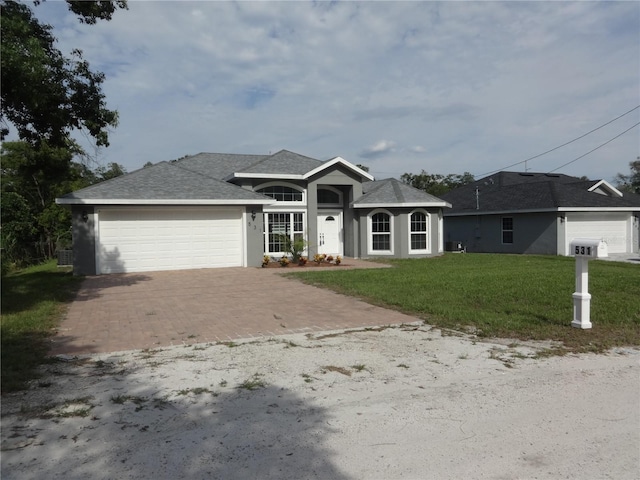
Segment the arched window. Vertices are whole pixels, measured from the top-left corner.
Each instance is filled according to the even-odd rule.
[[[303,202],[303,193],[302,191],[289,186],[283,185],[272,185],[259,189],[257,192],[270,197],[274,199],[279,202]]]
[[[423,211],[416,211],[411,214],[409,220],[409,249],[410,253],[429,253],[428,229],[429,215]]]
[[[393,218],[387,211],[374,211],[368,216],[369,236],[369,253],[374,254],[389,254],[393,253],[393,240],[392,236],[393,228]]]
[[[317,201],[318,205],[323,206],[337,206],[342,207],[342,193],[338,189],[331,187],[325,186],[323,187],[318,187],[317,194]]]

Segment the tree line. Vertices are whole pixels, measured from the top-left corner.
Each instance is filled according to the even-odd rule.
[[[453,189],[475,182],[474,176],[468,172],[461,174],[430,174],[423,169],[420,174],[404,173],[400,178],[401,181],[416,188],[436,196],[442,195]],[[614,182],[619,190],[629,193],[640,194],[640,156],[637,160],[629,163],[630,174],[617,173]]]
[[[92,169],[88,166],[92,160],[73,138],[73,133],[80,131],[93,141],[96,148],[108,147],[108,130],[118,125],[118,112],[107,108],[102,86],[104,73],[92,71],[81,50],[75,49],[66,57],[57,47],[51,26],[38,21],[31,10],[41,3],[35,0],[32,8],[20,1],[0,1],[2,28],[0,51],[1,97],[0,138],[3,142],[1,154],[1,218],[0,243],[3,272],[9,263],[24,264],[52,257],[57,249],[70,245],[70,211],[55,204],[55,198],[69,192],[124,173],[124,168],[115,163]],[[94,24],[101,20],[109,21],[116,10],[128,8],[125,1],[67,1],[67,6],[81,23]],[[4,142],[12,132],[20,140]]]
[[[113,163],[93,169],[81,162],[75,161],[73,151],[66,147],[54,147],[44,142],[36,146],[24,141],[16,141],[3,143],[1,154],[1,171],[2,183],[0,188],[1,218],[2,261],[17,265],[23,265],[54,257],[57,251],[71,247],[71,211],[55,203],[55,198],[76,190],[125,174],[127,169],[117,163]]]

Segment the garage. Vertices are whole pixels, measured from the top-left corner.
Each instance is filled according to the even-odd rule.
[[[242,225],[243,207],[150,207],[148,208],[102,208],[97,210],[96,249],[96,269],[99,274],[243,266],[244,250]]]
[[[569,213],[566,215],[567,227],[567,251],[569,251],[569,245],[572,240],[576,238],[591,238],[604,240],[607,244],[609,253],[625,253],[630,252],[630,228],[631,216],[629,213],[607,212],[586,212],[584,213]]]

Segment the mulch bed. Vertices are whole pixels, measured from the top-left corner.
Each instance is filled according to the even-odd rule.
[[[334,263],[330,263],[326,262],[317,263],[312,261],[308,262],[304,265],[299,265],[296,263],[290,263],[284,267],[280,265],[277,261],[274,261],[263,267],[264,268],[317,268],[344,267],[349,265],[342,263],[338,265]]]

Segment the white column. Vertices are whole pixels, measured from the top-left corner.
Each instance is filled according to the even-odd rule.
[[[577,328],[586,329],[592,328],[592,324],[590,321],[590,302],[591,296],[588,292],[588,265],[589,257],[576,256],[576,290],[573,294],[573,302],[574,302],[572,326]]]

